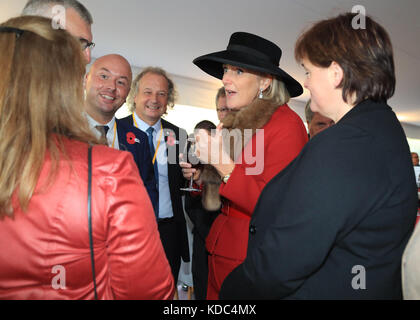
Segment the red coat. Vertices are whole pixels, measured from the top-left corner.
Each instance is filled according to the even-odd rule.
[[[62,157],[55,180],[49,188],[44,187],[51,163],[47,155],[37,186],[26,213],[15,209],[15,219],[7,218],[0,222],[0,299],[94,299],[89,245],[87,207],[87,144],[65,139],[65,146],[69,153],[71,167]],[[174,281],[160,239],[152,206],[131,154],[115,150],[104,146],[95,146],[93,150],[92,207],[93,237],[95,250],[96,280],[99,299],[171,299],[174,292]]]
[[[256,163],[263,164],[260,174],[253,175],[246,171],[255,167],[255,163],[249,164],[244,161],[240,164],[236,163],[235,168],[226,184],[221,184],[220,193],[226,200],[223,205],[222,212],[216,219],[206,240],[206,247],[209,253],[209,273],[207,299],[213,300],[217,299],[223,281],[229,273],[245,259],[247,250],[250,218],[258,200],[260,193],[268,182],[291,162],[298,155],[308,139],[306,130],[300,117],[286,105],[278,108],[269,121],[260,132],[255,135],[242,152],[242,160],[251,147],[257,159]],[[257,149],[260,137],[263,140],[263,149]]]

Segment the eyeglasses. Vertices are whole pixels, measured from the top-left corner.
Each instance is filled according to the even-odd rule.
[[[82,47],[82,51],[83,51],[89,48],[89,49],[93,49],[95,47],[95,43],[91,42],[87,41],[89,40],[83,38],[79,38],[79,41]]]
[[[217,110],[216,108],[217,112],[227,112],[230,110],[228,108],[224,107],[222,108],[217,108]]]

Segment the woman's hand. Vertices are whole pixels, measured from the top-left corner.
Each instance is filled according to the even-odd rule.
[[[193,180],[199,185],[201,184],[200,178],[201,174],[201,170],[199,169],[192,168],[192,165],[189,163],[181,161],[183,160],[183,154],[180,154],[180,160],[181,160],[179,164],[182,169],[183,175],[185,179],[189,180],[191,176],[193,176]]]
[[[209,135],[207,131],[203,129],[199,129],[195,137],[196,141],[196,156],[204,163],[213,165],[219,173],[222,178],[226,175],[231,173],[234,169],[235,165],[228,154],[227,154],[223,145],[223,141],[222,134],[223,125],[221,122],[218,126],[214,135]]]

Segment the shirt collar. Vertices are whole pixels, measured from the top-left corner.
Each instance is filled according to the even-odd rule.
[[[113,130],[115,121],[115,116],[106,124],[102,124],[93,119],[89,114],[85,112],[86,117],[91,128],[95,128],[97,126],[102,126],[106,125],[112,130]]]
[[[155,131],[155,132],[159,132],[161,129],[161,119],[160,119],[152,126],[145,122],[134,112],[135,113],[133,113],[139,129],[143,131],[144,132],[146,132],[149,127],[153,127]]]

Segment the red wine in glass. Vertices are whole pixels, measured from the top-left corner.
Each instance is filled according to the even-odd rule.
[[[191,164],[193,169],[194,168],[198,169],[201,165],[199,158],[196,156],[195,152],[196,148],[195,143],[195,139],[194,135],[190,135],[187,140],[187,142],[184,149],[183,156],[183,161]],[[193,187],[193,175],[191,175],[189,182],[189,186],[186,188],[182,188],[179,190],[184,191],[192,192],[191,191],[201,192],[201,190]]]

